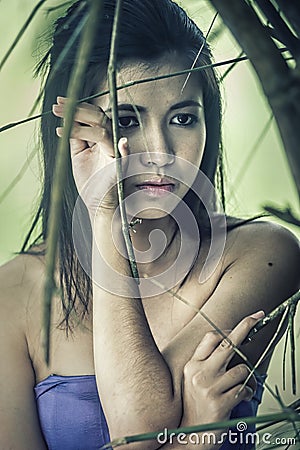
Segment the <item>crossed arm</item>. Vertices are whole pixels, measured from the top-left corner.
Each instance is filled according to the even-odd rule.
[[[206,334],[209,328],[202,318],[197,314],[161,353],[157,348],[147,322],[142,303],[139,299],[120,297],[116,299],[114,295],[105,292],[98,286],[94,286],[94,337],[95,361],[98,386],[112,438],[159,430],[165,427],[170,429],[178,427],[225,420],[229,418],[232,408],[242,400],[252,398],[254,386],[246,386],[237,398],[236,394],[249,373],[247,366],[237,359],[231,366],[234,350],[226,345],[219,335],[211,332]],[[296,242],[284,231],[264,230],[262,225],[262,242],[267,235],[273,242],[266,254],[257,255],[257,250],[253,250],[227,271],[213,294],[202,309],[223,329],[234,329],[229,337],[237,345],[241,344],[250,330],[262,315],[248,316],[261,308],[268,312],[278,303],[293,292],[296,287],[297,273],[280,262],[284,253],[296,264],[298,256]],[[109,229],[107,212],[97,217],[95,233],[101,235],[98,246],[111,267],[125,275],[131,275],[128,262],[115,253],[108,235],[103,239],[104,230]],[[255,363],[263,350],[263,346],[248,344],[245,351],[251,362]],[[277,269],[269,274],[261,272],[260,267],[271,256]],[[268,330],[262,331],[261,341],[268,343],[277,326],[273,323]],[[157,442],[152,441],[128,448],[157,448]],[[248,239],[253,243],[252,230],[247,229]],[[213,450],[219,446],[202,447]],[[258,230],[254,225],[253,234]],[[94,267],[96,271],[102,269]]]

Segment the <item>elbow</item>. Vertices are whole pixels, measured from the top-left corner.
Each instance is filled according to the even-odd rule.
[[[180,423],[182,414],[182,402],[174,399],[166,403],[155,400],[153,401],[148,401],[141,403],[135,407],[128,404],[126,412],[116,420],[116,418],[111,417],[111,420],[108,419],[111,440],[147,434],[148,438],[139,442],[131,442],[131,438],[126,440],[128,450],[152,450],[160,448],[159,435],[164,429],[173,429],[178,427]]]

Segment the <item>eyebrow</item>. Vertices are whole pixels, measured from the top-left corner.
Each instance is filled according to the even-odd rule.
[[[137,110],[140,112],[145,112],[146,110],[146,108],[142,106],[129,104],[119,104],[118,106],[118,110],[134,112]],[[111,112],[111,108],[108,108],[105,112],[105,113],[109,112],[109,113]]]
[[[174,110],[179,109],[190,106],[195,106],[201,108],[202,108],[202,106],[199,102],[192,100],[187,100],[175,104],[170,107],[170,110]]]
[[[175,110],[180,109],[185,107],[194,106],[201,108],[202,108],[202,106],[199,102],[192,100],[186,100],[175,104],[170,107],[170,110]],[[145,112],[146,108],[142,106],[138,105],[126,104],[119,104],[118,106],[118,110],[121,111],[126,111],[135,112],[136,110],[139,112]],[[104,113],[111,112],[111,108],[108,108]]]

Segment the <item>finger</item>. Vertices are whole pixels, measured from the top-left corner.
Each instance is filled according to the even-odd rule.
[[[207,332],[197,347],[191,359],[199,360],[201,361],[206,359],[210,356],[220,343],[222,341],[223,337],[219,332],[214,330],[215,331],[211,331]],[[228,335],[231,331],[232,330],[222,330],[223,334]]]
[[[98,144],[106,155],[113,157],[114,155],[111,139],[107,130],[101,127],[97,127],[83,126],[75,122],[74,123],[70,137],[72,139],[77,139],[81,141],[85,141],[85,148],[94,147],[94,144]],[[57,127],[56,132],[61,137],[63,133],[63,127]]]
[[[214,357],[214,362],[219,369],[226,368],[229,362],[232,358],[236,352],[235,347],[238,347],[244,340],[249,332],[255,325],[260,319],[264,317],[264,311],[260,311],[250,316],[248,316],[241,320],[229,335],[227,339],[223,339],[220,343],[211,357]]]
[[[87,143],[85,140],[75,139],[70,138],[69,140],[70,142],[70,147],[71,155],[72,157],[88,149],[91,150],[87,145]],[[63,133],[63,127],[57,127],[56,129],[56,133],[58,137],[62,137]]]
[[[235,407],[242,401],[251,401],[255,392],[249,386],[245,386],[242,390],[242,384],[238,384],[231,389],[227,392],[223,394],[223,401],[225,405],[226,403],[226,410],[227,408],[229,412],[230,411]]]
[[[86,141],[81,140],[77,139],[72,139],[71,137],[70,142],[70,150],[71,156],[72,158],[78,154],[87,151],[91,151],[91,149],[87,147]]]
[[[57,103],[59,104],[63,104],[67,103],[67,100],[69,100],[65,97],[61,96],[57,96]]]
[[[249,375],[250,371],[249,367],[245,364],[240,364],[230,369],[220,376],[218,380],[215,384],[215,389],[216,393],[220,394],[226,392],[230,390],[236,386],[244,383]],[[254,392],[256,388],[256,382],[254,377],[251,377],[251,385],[250,380],[247,384]]]
[[[126,137],[123,137],[119,140],[118,145],[118,149],[122,157],[128,156],[129,152],[129,150],[128,141]]]
[[[83,124],[94,126],[99,126],[107,128],[111,131],[111,121],[101,108],[98,106],[87,103],[80,103],[76,108],[75,117],[74,115],[74,120]],[[52,110],[55,115],[62,118],[64,117],[66,103],[60,103],[52,105]]]

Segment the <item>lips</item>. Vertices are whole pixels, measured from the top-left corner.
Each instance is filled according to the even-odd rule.
[[[151,178],[153,179],[146,180],[141,183],[137,184],[137,188],[144,191],[150,195],[153,196],[160,196],[174,191],[175,185],[171,180],[160,178]]]
[[[174,186],[174,182],[170,179],[166,178],[161,178],[154,177],[147,179],[136,185],[139,186],[145,186],[149,185],[158,186],[166,186],[170,185]]]

